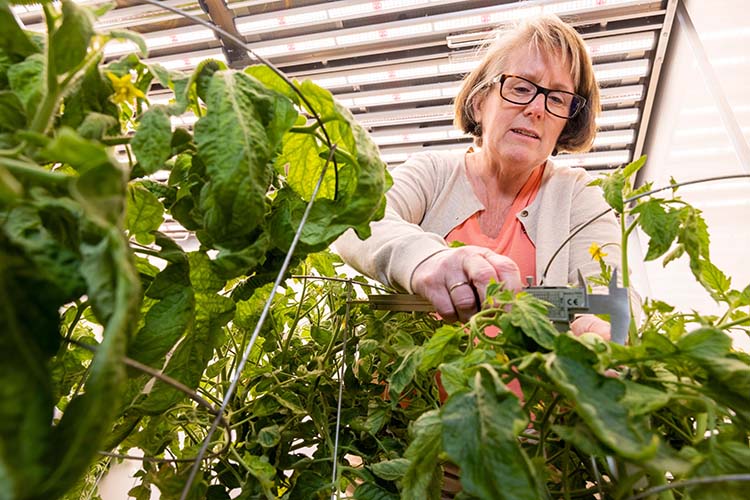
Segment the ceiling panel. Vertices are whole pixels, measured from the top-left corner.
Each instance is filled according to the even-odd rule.
[[[590,155],[558,155],[558,161],[591,169],[610,169],[639,155],[649,118],[650,108],[671,25],[675,0],[551,0],[518,2],[490,0],[415,0],[271,1],[247,0],[228,2],[236,29],[254,51],[267,58],[290,76],[312,80],[331,91],[372,134],[388,164],[397,165],[410,153],[426,148],[463,149],[471,142],[469,137],[452,128],[452,102],[464,75],[475,66],[483,54],[483,44],[495,37],[495,30],[510,22],[537,13],[555,13],[576,27],[587,42],[602,91],[603,112],[598,122],[601,130]],[[133,29],[143,34],[149,47],[151,61],[175,70],[192,70],[200,60],[211,57],[227,61],[231,66],[240,67],[252,63],[251,57],[224,49],[221,41],[208,29],[155,6],[119,0],[117,7],[98,20],[101,26]],[[29,29],[43,29],[38,5],[13,7]],[[162,3],[208,19],[198,3],[187,0],[168,0]],[[134,50],[130,43],[109,44],[108,57],[115,58]],[[167,99],[164,89],[154,87],[149,96],[155,103]],[[173,119],[176,126],[191,126],[196,118],[189,115]],[[83,0],[79,3],[96,4],[100,1]],[[217,0],[205,0],[209,6]]]

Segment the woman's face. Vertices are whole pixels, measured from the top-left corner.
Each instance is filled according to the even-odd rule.
[[[552,152],[567,121],[548,113],[545,108],[545,95],[539,94],[531,103],[524,105],[514,104],[504,100],[500,94],[500,83],[492,86],[475,108],[475,116],[482,127],[482,148],[489,156],[491,162],[498,162],[505,168],[530,169],[544,162]],[[563,64],[558,54],[549,57],[531,48],[523,48],[516,51],[510,55],[504,73],[521,76],[546,88],[575,92],[574,84],[568,67]]]

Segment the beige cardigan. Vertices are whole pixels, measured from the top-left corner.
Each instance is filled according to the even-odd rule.
[[[334,247],[346,262],[361,272],[385,284],[411,292],[411,277],[417,266],[429,257],[448,248],[444,238],[451,230],[476,212],[485,208],[476,196],[467,177],[464,153],[436,152],[416,153],[405,163],[392,170],[394,184],[387,194],[386,215],[383,220],[372,223],[372,236],[362,242],[351,229],[336,241]],[[592,178],[584,169],[560,167],[548,160],[538,195],[531,204],[515,214],[535,246],[537,275],[533,284],[539,284],[544,269],[555,251],[572,230],[608,208],[598,187],[586,187]],[[577,269],[585,276],[599,274],[599,264],[593,260],[588,250],[592,243],[603,244],[614,243],[605,248],[607,263],[620,268],[620,226],[611,212],[590,225],[564,246],[552,263],[543,284],[547,286],[577,284]]]

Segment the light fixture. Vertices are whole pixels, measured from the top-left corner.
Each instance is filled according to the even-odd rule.
[[[392,131],[388,131],[370,134],[373,140],[378,146],[384,146],[398,144],[405,144],[467,138],[471,137],[451,126],[444,126],[442,127],[431,127],[422,129],[416,128],[396,132]]]
[[[618,166],[629,162],[631,153],[626,150],[620,150],[616,151],[599,152],[576,154],[563,154],[559,155],[553,159],[554,163],[559,166],[580,167],[595,167]]]
[[[431,76],[448,76],[464,74],[469,72],[475,68],[479,61],[479,57],[451,57],[425,61],[394,64],[377,67],[344,71],[321,73],[304,72],[290,74],[298,79],[310,79],[319,85],[330,90],[338,88],[357,85],[372,84],[400,81],[418,78],[427,78]],[[648,60],[635,60],[593,65],[597,81],[604,82],[621,79],[638,79],[648,74]],[[275,50],[289,51],[278,45]],[[604,88],[603,93],[610,92]]]
[[[216,39],[213,31],[202,26],[195,25],[177,29],[160,31],[149,34],[142,35],[149,51],[166,47],[177,46],[209,41]],[[136,46],[131,40],[110,42],[105,46],[104,53],[106,57],[112,57],[126,54],[134,52],[138,50]]]
[[[635,131],[631,129],[627,130],[603,131],[597,133],[593,145],[596,148],[616,146],[625,146],[633,143],[635,138]]]
[[[282,48],[289,43],[296,44],[301,41],[317,40],[330,38],[338,48],[346,48],[386,40],[396,40],[429,33],[446,34],[461,30],[474,29],[483,26],[492,26],[524,18],[541,12],[562,13],[572,14],[574,12],[643,4],[642,0],[574,0],[549,3],[534,6],[514,7],[510,8],[509,4],[493,7],[485,7],[468,11],[462,16],[458,16],[454,13],[437,15],[371,26],[341,30],[334,36],[323,34],[298,36],[279,41],[256,44],[252,50],[262,50],[269,54],[277,55],[285,53]],[[321,11],[307,10],[299,14],[299,21],[318,19],[329,21],[352,17],[359,7],[365,11],[357,16],[382,12],[385,0],[379,2],[365,2],[361,4],[353,4],[341,11],[330,7],[325,15]],[[248,16],[247,20],[239,19],[236,23],[241,34],[259,33],[263,25],[250,23],[263,23],[255,16]],[[279,15],[274,13],[267,19],[277,18],[276,22],[270,21],[265,25],[269,31],[278,30]],[[411,6],[411,2],[391,2],[392,6]],[[624,47],[607,49],[603,50],[623,50]],[[376,4],[381,4],[381,9],[376,8]],[[644,46],[648,46],[650,42],[643,42]],[[328,40],[325,46],[332,46]],[[659,3],[654,0],[650,3]]]
[[[416,123],[426,123],[440,121],[452,121],[454,116],[454,109],[452,105],[439,105],[426,107],[372,112],[355,114],[355,118],[361,125],[371,128],[406,125]],[[639,113],[637,109],[630,108],[613,110],[602,112],[596,121],[598,127],[616,127],[621,128],[634,125],[638,121]]]
[[[209,58],[219,60],[226,63],[226,59],[221,49],[211,49],[207,50],[191,52],[154,58],[149,58],[146,62],[153,63],[157,63],[170,70],[190,70],[194,68],[201,62]]]

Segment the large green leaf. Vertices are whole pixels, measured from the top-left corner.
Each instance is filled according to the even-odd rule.
[[[624,209],[623,191],[626,184],[626,179],[622,172],[619,168],[611,173],[601,177],[590,183],[590,185],[598,185],[602,187],[605,200],[617,213],[622,213]]]
[[[206,167],[207,181],[201,192],[200,204],[206,234],[222,247],[239,249],[248,244],[248,235],[265,220],[266,196],[272,177],[271,161],[280,146],[281,137],[294,124],[297,114],[289,100],[267,89],[246,74],[219,70],[211,78],[207,93],[208,113],[195,124],[195,136],[198,152]]]
[[[370,235],[369,222],[382,218],[385,208],[384,192],[390,185],[391,180],[380,157],[378,150],[366,132],[354,119],[349,111],[334,100],[329,92],[308,81],[302,83],[301,88],[312,105],[324,120],[325,128],[332,143],[346,155],[338,156],[338,190],[334,199],[321,198],[314,203],[300,240],[299,252],[306,253],[323,249],[348,228],[354,228],[360,237],[364,238]],[[274,200],[270,229],[274,243],[279,248],[288,250],[305,208],[305,200],[289,186],[284,186]],[[317,181],[326,160],[321,157],[316,168],[317,174],[305,177]],[[324,147],[319,153],[327,158],[327,151]],[[334,166],[329,164],[326,177]],[[295,165],[289,165],[290,172]]]
[[[711,477],[730,474],[747,474],[750,461],[750,450],[747,445],[734,442],[719,443],[713,443],[708,453],[702,456],[702,461],[690,474],[690,478]],[[702,500],[713,500],[717,498],[724,500],[744,500],[747,496],[747,482],[735,481],[724,481],[702,485],[697,485],[689,490],[691,499]]]
[[[410,461],[409,466],[402,480],[401,498],[407,500],[421,500],[438,498],[440,491],[440,485],[442,478],[442,473],[439,466],[438,456],[442,449],[442,423],[438,410],[433,410],[423,414],[414,422],[412,427],[413,439],[404,453],[404,457]]]
[[[103,131],[107,135],[116,135],[120,133],[119,112],[117,107],[110,99],[113,92],[111,82],[102,75],[100,66],[92,65],[85,74],[80,84],[73,88],[67,90],[62,109],[62,115],[59,119],[60,125],[78,129],[80,134],[87,138],[100,139],[104,134],[91,134],[89,129],[80,130],[86,120],[95,113],[109,117],[113,120],[110,126]]]
[[[34,53],[39,52],[39,50],[32,42],[28,36],[19,25],[7,1],[2,1],[0,4],[0,48],[9,55],[14,58],[24,58]]]
[[[461,470],[461,484],[466,493],[482,498],[526,500],[537,500],[546,496],[545,492],[537,487],[534,471],[528,458],[520,446],[517,436],[527,427],[528,421],[517,398],[500,380],[496,374],[480,370],[474,376],[470,391],[460,391],[452,394],[441,410],[441,418],[443,429],[442,437],[444,450],[451,459]]]
[[[165,374],[179,381],[191,389],[196,388],[210,360],[222,329],[233,317],[235,305],[232,299],[215,293],[223,286],[224,281],[214,275],[211,271],[207,255],[197,252],[189,254],[190,266],[190,280],[195,303],[194,316],[190,317],[189,302],[185,303],[186,297],[177,295],[175,306],[182,316],[183,323],[173,330],[169,338],[162,342],[154,340],[155,345],[150,355],[152,361],[157,354],[161,357],[164,347],[181,333],[183,325],[187,326],[183,338],[172,354],[164,370]],[[146,398],[135,405],[138,410],[147,414],[160,414],[187,396],[162,382],[157,382]],[[165,307],[172,305],[165,302]]]
[[[150,287],[146,291],[147,296],[158,300],[146,313],[143,327],[138,332],[129,348],[129,356],[136,360],[147,365],[159,369],[162,365],[166,355],[191,326],[194,320],[195,304],[195,296],[189,281],[187,265],[183,264],[170,264],[156,276]]]
[[[399,400],[402,392],[414,377],[422,359],[423,351],[423,347],[418,347],[407,354],[402,360],[399,366],[388,379],[389,387],[389,395],[393,404]]]
[[[128,187],[127,209],[126,222],[126,228],[130,234],[140,243],[145,245],[153,243],[155,238],[152,232],[157,231],[164,221],[164,208],[156,196],[140,184],[136,183],[131,183]]]
[[[638,222],[643,230],[649,237],[648,251],[644,259],[648,261],[659,257],[665,253],[671,246],[678,234],[680,223],[679,212],[674,210],[667,212],[662,204],[663,200],[659,199],[652,199],[645,202],[641,203],[632,210],[630,214],[639,215]]]
[[[637,461],[647,460],[655,455],[660,440],[648,429],[646,420],[642,417],[637,416],[635,411],[622,404],[626,394],[626,386],[618,380],[597,372],[592,366],[597,360],[577,339],[569,335],[561,335],[557,338],[555,354],[551,354],[545,367],[551,381],[562,394],[574,403],[575,410],[601,442],[622,456]]]
[[[0,339],[0,444],[0,495],[4,498],[31,498],[34,487],[40,483],[50,471],[43,463],[43,456],[50,443],[50,426],[54,404],[47,365],[50,355],[49,348],[44,348],[35,338],[48,338],[57,336],[57,309],[60,305],[50,301],[39,303],[36,292],[44,288],[44,281],[36,278],[34,265],[25,258],[21,250],[10,243],[0,229],[0,316],[3,327]]]
[[[457,343],[465,334],[462,328],[448,325],[443,325],[435,332],[423,346],[423,356],[419,368],[420,370],[425,371],[439,366],[447,355],[456,354],[460,352],[457,348]]]
[[[39,498],[54,498],[70,488],[86,470],[108,432],[118,409],[125,374],[122,358],[136,322],[140,290],[126,242],[119,228],[110,227],[104,233],[102,243],[91,246],[92,252],[85,252],[85,260],[82,269],[89,283],[95,283],[96,288],[89,288],[89,296],[92,302],[101,304],[113,300],[107,307],[104,324],[103,338],[91,363],[83,394],[76,397],[69,403],[59,424],[54,428],[53,445],[48,451],[46,459],[52,470],[39,487]],[[101,276],[110,277],[109,287],[103,282]],[[96,273],[100,276],[95,279],[89,273]]]
[[[170,118],[162,106],[152,106],[142,116],[135,135],[131,141],[131,145],[138,161],[146,174],[151,174],[158,170],[163,169],[166,161],[170,156],[172,135]]]
[[[62,24],[50,35],[50,60],[51,66],[58,75],[68,72],[81,64],[87,53],[91,39],[94,34],[93,17],[85,7],[79,6],[72,0],[62,0]]]
[[[0,92],[0,116],[2,119],[0,122],[0,131],[14,132],[19,129],[25,128],[27,120],[22,104],[14,92],[4,90]]]
[[[10,88],[17,96],[23,105],[26,111],[27,117],[32,117],[44,91],[44,84],[43,80],[44,72],[44,57],[38,53],[30,56],[25,60],[14,65],[9,68],[7,74]]]
[[[533,340],[540,346],[546,349],[552,349],[555,339],[558,335],[558,332],[549,320],[547,316],[547,308],[542,301],[531,295],[523,293],[517,295],[512,303],[509,318],[511,324],[521,329],[525,335]]]

